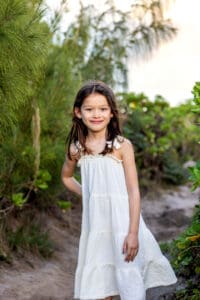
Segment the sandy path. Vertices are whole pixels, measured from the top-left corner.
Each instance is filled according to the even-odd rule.
[[[55,242],[56,247],[54,257],[48,260],[42,260],[37,257],[28,255],[15,260],[11,267],[1,266],[0,271],[0,300],[66,300],[73,300],[73,281],[77,259],[81,216],[81,204],[75,203],[73,209],[65,213],[61,213],[57,218],[49,216],[47,224],[52,238]],[[188,223],[193,210],[194,205],[198,202],[199,191],[191,193],[188,187],[184,186],[180,186],[175,189],[159,190],[155,193],[149,194],[143,197],[142,202],[142,212],[146,222],[158,240],[163,241],[176,237]],[[164,290],[159,288],[149,291],[147,299],[150,300],[165,299],[157,297],[160,294],[169,292],[170,288]]]

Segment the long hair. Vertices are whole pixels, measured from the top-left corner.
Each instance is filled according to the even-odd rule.
[[[106,143],[104,150],[100,153],[104,155],[109,152],[112,152],[113,148],[113,142],[116,137],[121,134],[119,123],[119,113],[113,91],[102,81],[93,80],[88,82],[82,86],[75,97],[75,101],[73,107],[72,126],[66,140],[67,144],[67,155],[71,160],[70,146],[73,142],[76,146],[77,141],[85,153],[91,153],[91,150],[86,147],[86,138],[88,134],[88,130],[83,121],[76,116],[75,111],[75,107],[80,109],[83,103],[85,98],[94,93],[98,93],[106,97],[109,106],[114,117],[111,118],[107,128],[107,135],[106,140],[111,142],[111,147]]]

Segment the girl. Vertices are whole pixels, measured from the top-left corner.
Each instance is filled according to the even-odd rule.
[[[67,156],[62,171],[62,180],[65,186],[82,197],[83,204],[81,234],[79,244],[78,262],[75,275],[74,298],[91,300],[98,299],[112,300],[114,295],[120,295],[121,300],[145,300],[145,290],[152,287],[176,283],[176,277],[167,259],[163,256],[157,243],[153,236],[146,226],[140,214],[140,197],[134,153],[134,148],[129,140],[121,136],[119,125],[118,111],[112,90],[105,83],[98,81],[91,81],[84,85],[77,94],[73,109],[73,124],[67,140],[68,144]],[[77,163],[81,168],[81,186],[73,176],[73,172]]]

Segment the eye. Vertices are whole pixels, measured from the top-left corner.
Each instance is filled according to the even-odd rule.
[[[101,108],[102,111],[104,111],[108,110],[108,108]]]
[[[89,112],[93,109],[90,108],[86,108],[85,110]]]

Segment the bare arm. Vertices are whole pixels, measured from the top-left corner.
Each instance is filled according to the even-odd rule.
[[[138,180],[137,171],[135,161],[135,157],[133,147],[131,143],[127,140],[123,143],[122,152],[123,162],[126,182],[129,198],[130,218],[129,233],[133,233],[137,234],[138,232],[139,225],[140,211],[140,196]]]
[[[80,196],[82,196],[82,191],[80,183],[73,177],[74,170],[77,163],[77,160],[74,158],[71,160],[68,158],[67,157],[63,165],[61,174],[61,178],[63,183],[70,191],[74,192]],[[71,148],[73,153],[73,145]]]
[[[139,244],[138,243],[138,235],[140,215],[140,194],[138,180],[134,151],[133,147],[129,140],[125,140],[122,147],[122,156],[125,175],[126,184],[129,198],[129,210],[130,220],[128,233],[123,246],[123,252],[127,254],[125,260],[128,261],[133,260],[136,255],[138,251]]]

